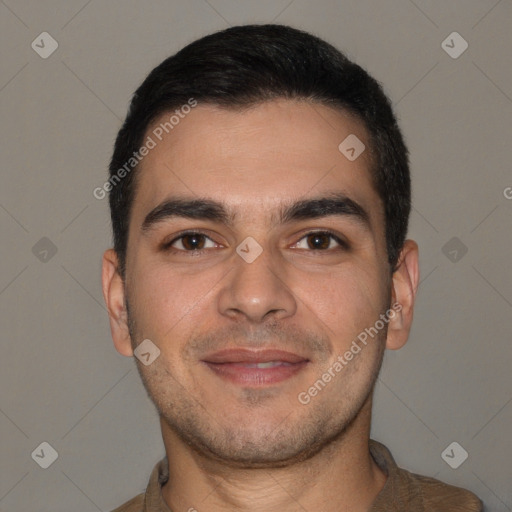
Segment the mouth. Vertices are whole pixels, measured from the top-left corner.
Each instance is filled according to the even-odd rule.
[[[297,354],[280,350],[266,350],[258,351],[243,349],[228,349],[208,355],[201,361],[220,378],[239,385],[254,387],[262,387],[279,383],[295,376],[309,364],[310,360]]]

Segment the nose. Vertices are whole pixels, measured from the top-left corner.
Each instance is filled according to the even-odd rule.
[[[237,254],[234,256],[235,260],[233,271],[228,273],[218,296],[218,307],[221,314],[234,319],[244,319],[252,323],[257,323],[265,321],[272,317],[276,319],[283,319],[295,314],[297,307],[297,302],[287,282],[283,264],[278,254],[272,256],[269,250],[264,250],[253,262],[248,262]]]

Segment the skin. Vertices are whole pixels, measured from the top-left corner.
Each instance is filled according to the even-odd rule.
[[[117,254],[110,248],[103,257],[103,285],[115,348],[123,355],[132,357],[134,347],[148,338],[160,349],[160,356],[148,367],[135,360],[144,383],[160,414],[163,439],[169,459],[170,480],[163,488],[163,497],[172,510],[245,511],[367,511],[387,479],[368,454],[372,393],[385,348],[398,349],[408,340],[419,276],[417,243],[407,240],[402,249],[397,270],[391,275],[386,252],[383,205],[372,185],[368,136],[361,122],[342,112],[304,101],[275,100],[241,111],[199,104],[142,161],[131,215],[125,277],[119,276]],[[234,347],[285,349],[310,359],[303,371],[282,382],[258,388],[224,381],[200,360],[208,352]],[[282,206],[300,200],[327,196],[334,192],[342,193],[361,205],[368,214],[368,226],[349,215],[332,215],[281,223],[277,214]],[[206,219],[165,218],[143,231],[143,221],[150,211],[171,196],[189,199],[211,199],[222,203],[234,217],[231,225]],[[365,328],[371,327],[395,300],[402,307],[389,322],[306,406],[297,400],[298,394],[310,388]],[[339,152],[338,145],[350,134],[355,134],[368,148],[352,163]],[[264,251],[250,264],[239,256],[236,247],[250,235]],[[176,240],[181,230],[202,231],[203,252],[194,251],[190,238]],[[321,237],[320,249],[307,232],[332,230],[349,245],[340,247],[333,238]],[[171,248],[163,249],[162,244],[174,241]]]

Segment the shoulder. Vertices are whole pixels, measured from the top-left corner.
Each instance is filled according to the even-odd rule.
[[[412,510],[426,512],[483,512],[483,504],[477,496],[468,490],[448,484],[434,478],[413,473],[398,466],[390,452],[384,445],[374,440],[370,440],[370,452],[374,460],[379,467],[387,476],[387,480],[377,499],[373,510],[377,511],[393,509],[402,512]]]
[[[444,483],[436,479],[408,472],[410,478],[414,480],[422,500],[425,511],[432,512],[483,512],[483,503],[475,494],[465,489]]]
[[[119,507],[111,512],[143,512],[144,500],[144,493],[141,493]]]

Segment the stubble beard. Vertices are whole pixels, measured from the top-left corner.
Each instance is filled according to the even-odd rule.
[[[296,396],[289,397],[294,406],[293,411],[285,411],[271,424],[265,424],[263,429],[256,429],[252,424],[244,424],[243,418],[224,419],[218,412],[222,404],[215,404],[212,412],[187,390],[165,366],[162,356],[147,367],[137,360],[138,370],[147,393],[154,404],[163,422],[162,429],[167,429],[200,456],[237,468],[275,468],[287,466],[309,459],[330,445],[342,439],[363,410],[370,408],[373,391],[383,361],[386,332],[385,328],[372,343],[372,359],[365,371],[367,379],[354,390],[350,384],[363,366],[358,354],[334,379],[324,390],[307,405],[300,404]],[[271,397],[272,391],[248,389],[244,390],[241,407],[263,407]],[[128,313],[128,321],[133,347],[140,338],[134,317]],[[341,392],[333,396],[333,390],[336,385]],[[370,348],[364,347],[362,352]]]

